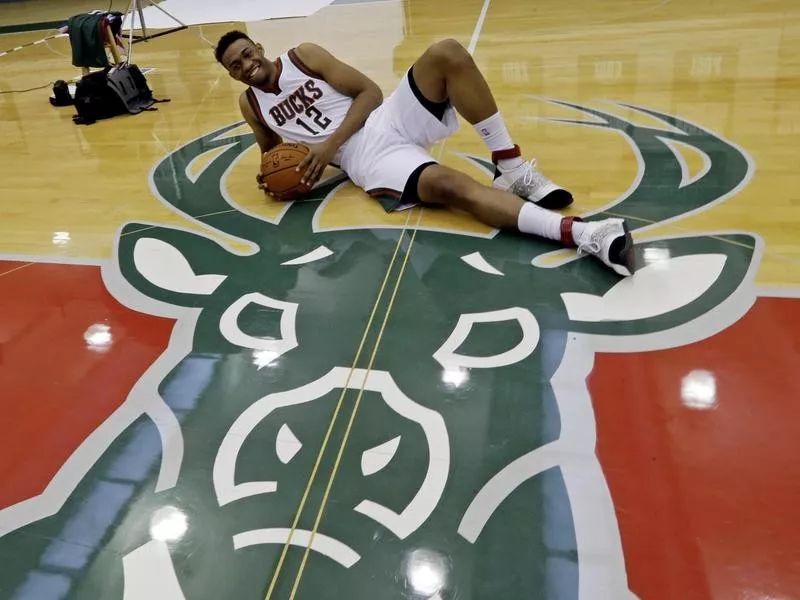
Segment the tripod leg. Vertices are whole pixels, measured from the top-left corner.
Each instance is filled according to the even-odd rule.
[[[133,51],[133,44],[137,42],[144,41],[188,28],[188,26],[158,5],[151,0],[143,0],[151,6],[155,7],[179,25],[179,27],[164,31],[159,32],[151,36],[147,32],[140,0],[129,0],[128,14],[130,14],[131,20],[129,31],[129,41],[128,56],[125,64],[130,64]],[[135,14],[138,14],[139,22],[139,29],[141,29],[142,35],[137,37],[134,43],[134,33],[133,35]]]
[[[136,0],[130,0],[128,7],[125,14],[130,16],[128,48],[127,53],[126,61],[126,65],[130,63],[132,58],[133,50],[133,43],[134,21],[135,19],[133,10],[134,11],[136,4]]]
[[[145,0],[149,4],[157,9],[183,27],[186,27],[185,23],[184,23],[161,7],[160,5],[155,3],[151,0]]]
[[[111,29],[110,26],[106,26],[105,31],[106,43],[108,44],[116,66],[120,65],[122,61],[117,47],[115,38]]]
[[[144,18],[141,6],[137,1],[136,3],[140,21],[140,25],[143,35],[143,39],[147,39],[148,35],[147,34]]]

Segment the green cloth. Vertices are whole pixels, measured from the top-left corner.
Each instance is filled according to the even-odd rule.
[[[102,26],[104,14],[81,14],[71,17],[68,24],[70,41],[72,49],[72,65],[78,67],[96,67],[101,68],[109,66],[109,60],[106,54]]]

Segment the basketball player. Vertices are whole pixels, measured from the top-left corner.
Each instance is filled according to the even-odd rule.
[[[620,275],[627,276],[633,272],[633,243],[626,224],[621,218],[582,223],[579,218],[565,218],[549,209],[566,208],[572,201],[571,194],[536,170],[534,161],[526,162],[510,137],[487,83],[465,47],[451,39],[432,44],[407,72],[395,91],[385,101],[378,86],[357,70],[337,59],[320,46],[306,42],[271,61],[266,58],[262,47],[242,32],[232,31],[220,37],[215,56],[233,78],[248,86],[239,99],[240,110],[252,130],[263,153],[286,139],[311,148],[301,167],[306,184],[315,184],[329,163],[343,170],[353,182],[374,197],[395,197],[394,211],[415,204],[444,204],[466,211],[490,227],[509,228],[555,240],[596,257]],[[491,153],[496,170],[491,187],[480,184],[466,174],[436,163],[427,150],[459,129],[456,111],[473,126]]]

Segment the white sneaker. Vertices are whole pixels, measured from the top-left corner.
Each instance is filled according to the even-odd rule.
[[[510,170],[504,171],[496,165],[493,187],[501,190],[508,191],[545,209],[561,209],[567,207],[574,201],[570,192],[554,183],[535,168],[536,160],[534,159]]]
[[[592,254],[620,275],[629,277],[635,270],[635,260],[632,237],[628,229],[627,223],[623,219],[615,218],[610,218],[599,221],[584,223],[585,228],[582,235],[575,239],[579,255]],[[614,246],[612,254],[612,245],[617,240],[621,241]]]

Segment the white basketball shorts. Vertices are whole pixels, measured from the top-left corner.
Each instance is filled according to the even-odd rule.
[[[416,170],[424,165],[439,162],[430,155],[431,147],[459,130],[459,122],[455,109],[449,103],[441,120],[425,107],[412,88],[410,68],[394,92],[370,116],[362,129],[349,139],[341,158],[341,167],[355,184],[380,201],[387,211],[409,208],[418,202],[415,191],[409,198],[402,198],[408,180]]]

